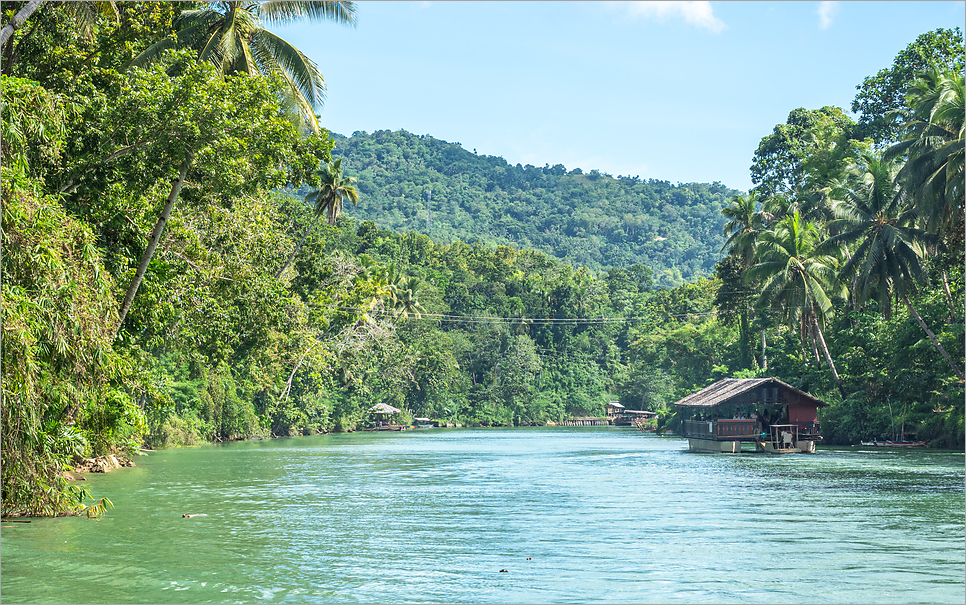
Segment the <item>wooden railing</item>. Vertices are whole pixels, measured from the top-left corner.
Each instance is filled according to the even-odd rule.
[[[687,437],[714,440],[745,439],[752,439],[759,436],[759,430],[757,421],[749,419],[718,419],[716,420],[687,420],[683,422],[683,429],[682,436]]]
[[[682,437],[688,437],[710,439],[714,438],[713,434],[714,425],[714,421],[708,421],[686,420],[683,423]]]
[[[720,419],[716,421],[716,434],[719,439],[723,439],[734,438],[738,439],[743,438],[756,438],[761,434],[756,420],[746,419]]]

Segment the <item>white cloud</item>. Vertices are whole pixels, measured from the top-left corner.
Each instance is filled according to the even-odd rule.
[[[697,27],[707,29],[718,34],[729,27],[714,15],[711,3],[707,1],[632,1],[613,3],[626,6],[627,15],[631,18],[655,18],[662,20],[672,17],[682,18],[688,23]]]
[[[827,29],[833,22],[833,18],[838,11],[839,7],[839,2],[835,1],[823,1],[819,3],[817,12],[818,12],[820,23],[820,28],[823,30]]]

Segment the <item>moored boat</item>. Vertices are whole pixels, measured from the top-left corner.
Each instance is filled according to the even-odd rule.
[[[901,441],[887,440],[883,441],[873,440],[870,442],[861,442],[861,445],[866,446],[894,448],[926,448],[926,441],[911,441],[905,440]]]

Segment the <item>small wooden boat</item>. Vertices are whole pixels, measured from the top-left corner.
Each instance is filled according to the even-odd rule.
[[[926,447],[926,441],[894,441],[890,440],[882,441],[874,440],[870,442],[861,442],[861,445],[866,446],[880,447],[897,448],[922,448]]]

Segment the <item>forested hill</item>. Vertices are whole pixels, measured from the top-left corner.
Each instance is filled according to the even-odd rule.
[[[580,168],[569,171],[562,165],[538,167],[508,164],[502,157],[476,155],[457,144],[405,131],[356,132],[349,138],[337,135],[333,157],[342,157],[345,174],[358,178],[359,205],[345,207],[346,214],[361,220],[371,220],[389,231],[419,231],[442,243],[458,240],[510,245],[518,249],[533,248],[570,263],[598,270],[613,266],[624,267],[639,263],[652,267],[657,285],[673,286],[713,273],[715,264],[721,257],[723,216],[720,210],[736,192],[720,184],[674,184],[664,181],[612,176],[592,170],[585,175]]]

